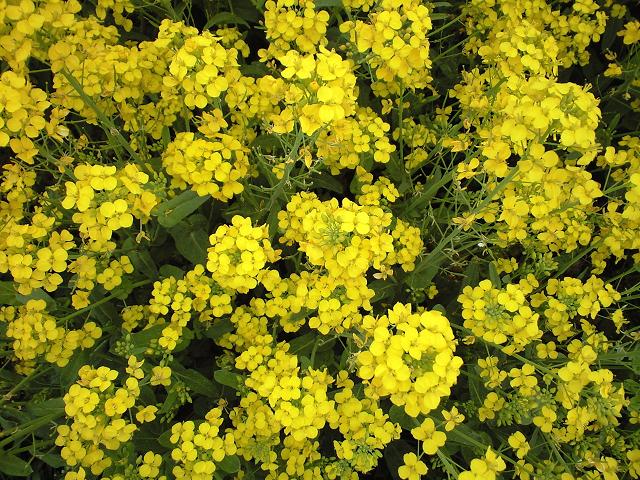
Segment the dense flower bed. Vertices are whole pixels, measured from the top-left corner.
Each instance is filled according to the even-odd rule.
[[[465,2],[424,2],[417,0],[249,0],[236,1],[0,0],[0,356],[0,473],[9,477],[121,480],[148,479],[391,479],[640,479],[640,329],[638,324],[640,279],[640,21],[634,0],[469,0]]]

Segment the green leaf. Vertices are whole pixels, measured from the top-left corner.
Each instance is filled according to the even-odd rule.
[[[69,386],[76,381],[78,375],[77,374],[80,367],[88,363],[90,363],[89,358],[90,357],[89,350],[83,350],[74,354],[70,361],[65,367],[58,370],[60,377],[60,385],[63,390],[68,390]]]
[[[228,319],[224,318],[215,320],[214,322],[204,333],[205,336],[213,340],[216,340],[220,338],[225,334],[231,332],[235,329],[235,325]]]
[[[409,287],[416,290],[420,290],[425,288],[431,284],[433,279],[439,270],[446,257],[439,252],[432,252],[417,263],[413,272],[406,277],[406,282]]]
[[[62,459],[60,455],[52,453],[46,453],[38,456],[38,458],[48,465],[54,468],[61,468],[66,466],[66,462]]]
[[[137,164],[142,165],[144,164],[136,150],[134,150],[130,144],[120,132],[113,121],[103,112],[92,98],[85,93],[80,82],[64,67],[61,72],[76,91],[84,103],[95,112],[101,126],[117,156],[118,154],[118,146],[123,147],[136,162]]]
[[[386,165],[386,169],[389,174],[391,178],[395,183],[398,190],[400,194],[404,194],[410,187],[411,184],[409,175],[404,164],[396,155],[392,155],[391,159]]]
[[[186,273],[182,269],[176,266],[168,264],[165,264],[160,267],[159,272],[160,278],[164,278],[173,277],[177,279],[182,279]]]
[[[305,356],[309,357],[313,348],[315,342],[319,335],[317,331],[312,331],[300,336],[296,337],[289,342],[290,346],[290,353],[300,356]]]
[[[230,24],[239,25],[237,24],[243,25],[249,27],[249,24],[242,18],[230,12],[221,12],[214,15],[210,18],[208,20],[202,30],[207,30],[213,26],[220,25],[225,25]]]
[[[233,0],[233,9],[236,14],[248,22],[256,23],[263,18],[262,11],[266,0]]]
[[[261,77],[268,74],[269,71],[265,65],[261,62],[256,61],[245,65],[246,64],[241,65],[240,69],[242,74],[245,76],[254,77]],[[262,146],[262,138],[267,135],[259,135],[254,142],[252,146]],[[280,143],[275,135],[272,136],[276,139],[276,143],[267,141],[264,146],[272,146],[279,147]]]
[[[344,185],[338,180],[326,172],[319,175],[316,174],[311,176],[311,180],[313,183],[314,187],[322,188],[336,193],[343,194],[344,190]]]
[[[168,394],[164,402],[158,412],[158,413],[163,414],[170,412],[174,407],[174,406],[178,404],[179,398],[176,389],[171,389]]]
[[[489,262],[489,277],[492,283],[494,288],[500,289],[502,287],[502,283],[494,262]]]
[[[164,449],[159,443],[158,439],[160,433],[158,424],[150,423],[146,423],[139,426],[132,439],[131,442],[136,447],[137,451],[153,451],[156,453],[162,453]]]
[[[133,291],[134,287],[134,282],[130,278],[124,277],[121,284],[111,291],[111,293],[114,297],[122,300],[126,300]]]
[[[237,455],[233,455],[229,456],[225,456],[222,461],[218,462],[217,465],[224,472],[229,474],[234,473],[239,471],[240,467],[240,461]]]
[[[1,472],[10,476],[21,477],[26,477],[33,473],[33,470],[29,464],[17,456],[8,453],[0,450],[0,472]]]
[[[487,432],[477,428],[472,428],[466,424],[459,425],[453,430],[447,433],[448,441],[466,446],[472,449],[474,452],[479,453],[484,451],[488,445],[492,445],[491,438]]]
[[[107,302],[96,306],[92,308],[91,312],[92,316],[102,324],[107,325],[114,324],[118,324],[121,322],[118,309],[111,302]]]
[[[273,134],[263,134],[257,136],[253,141],[251,145],[254,148],[263,148],[270,151],[281,147],[281,143],[278,136]]]
[[[389,418],[392,422],[397,423],[404,429],[409,431],[414,428],[420,425],[420,422],[416,418],[409,416],[401,406],[393,405],[389,410]]]
[[[343,5],[342,0],[315,0],[315,8],[319,8],[342,7]]]
[[[47,293],[43,289],[39,288],[34,290],[28,295],[23,295],[16,292],[16,299],[19,305],[26,304],[30,300],[43,300],[46,302],[47,306],[52,307],[56,305],[56,301]]]
[[[196,370],[183,368],[180,364],[175,363],[171,365],[173,374],[186,385],[189,389],[198,394],[213,398],[218,398],[220,395],[220,391],[213,382]]]
[[[436,167],[433,174],[429,176],[423,190],[417,194],[417,196],[407,202],[403,210],[409,214],[413,214],[423,218],[425,208],[438,191],[453,178],[453,175],[456,169],[449,170],[443,176],[439,167]]]
[[[138,355],[146,351],[150,344],[152,340],[158,339],[161,335],[162,330],[167,326],[165,325],[154,325],[146,329],[131,335],[132,348],[131,353]]]
[[[172,432],[173,431],[169,430],[163,433],[159,436],[157,440],[160,445],[166,448],[173,448],[174,444],[171,443],[170,438],[172,436]]]
[[[158,217],[158,221],[163,227],[170,228],[175,226],[182,220],[192,213],[203,204],[211,198],[208,196],[200,196],[192,190],[188,190],[170,200],[166,201],[155,207],[152,213]]]
[[[171,141],[170,132],[169,128],[165,126],[162,130],[162,140],[163,150],[165,150]]]
[[[243,382],[242,381],[242,376],[236,374],[228,370],[218,370],[214,372],[214,377],[215,381],[221,385],[230,387],[235,390],[238,390]]]
[[[195,265],[206,263],[207,251],[210,245],[206,231],[206,218],[200,215],[192,215],[168,230],[174,240],[176,248],[181,255]]]
[[[462,283],[461,288],[470,285],[474,286],[478,284],[479,280],[479,264],[478,260],[474,258],[469,263],[465,270]]]
[[[374,297],[371,300],[371,302],[377,302],[393,296],[396,288],[396,284],[388,279],[386,280],[380,279],[368,283],[368,287],[374,291],[375,293]]]
[[[127,254],[135,270],[145,275],[145,277],[154,280],[158,278],[158,270],[148,250],[135,243],[135,242],[132,238],[128,238],[123,244],[123,249],[127,250]]]
[[[10,383],[16,384],[23,380],[25,377],[5,368],[0,368],[0,380]]]
[[[41,402],[35,403],[29,403],[26,409],[26,411],[34,417],[39,417],[51,414],[57,410],[61,416],[64,412],[64,402],[62,398],[55,398],[53,399],[49,399]]]
[[[9,281],[0,281],[0,304],[5,305],[11,305],[13,306],[21,304],[16,300],[16,292],[14,288],[13,282]]]
[[[389,472],[394,480],[400,480],[398,473],[398,468],[404,464],[404,460],[403,458],[404,454],[411,452],[414,450],[405,440],[396,440],[387,445],[384,451],[384,458]]]

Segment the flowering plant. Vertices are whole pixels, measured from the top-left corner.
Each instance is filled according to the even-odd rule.
[[[463,3],[408,0],[240,0],[235,2],[106,0],[0,0],[0,474],[4,477],[117,480],[384,479],[393,478],[604,480],[640,479],[640,327],[636,321],[640,306],[640,13],[632,0],[469,0]]]

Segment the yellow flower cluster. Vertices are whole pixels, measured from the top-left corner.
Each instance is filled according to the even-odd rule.
[[[269,42],[268,48],[259,50],[258,54],[261,59],[276,58],[285,53],[294,50],[304,53],[315,53],[319,48],[327,45],[326,31],[330,16],[328,12],[323,10],[317,11],[313,0],[268,0],[264,5],[264,25],[266,29],[266,37]]]
[[[432,79],[430,74],[431,62],[429,55],[429,42],[427,34],[432,27],[429,8],[418,0],[381,0],[375,4],[374,8],[368,11],[368,17],[366,21],[359,20],[343,22],[340,26],[340,31],[346,34],[358,53],[365,56],[366,62],[375,74],[372,84],[372,89],[378,96],[387,97],[401,93],[405,89],[422,89],[429,86]]]
[[[162,456],[158,454],[155,454],[151,451],[147,451],[144,455],[137,457],[136,462],[138,465],[138,473],[141,479],[153,479],[158,478],[158,480],[166,480],[166,475],[159,476],[160,468],[162,464]]]
[[[640,141],[637,137],[625,136],[620,142],[619,148],[607,147],[604,153],[598,157],[597,166],[613,169],[611,174],[621,183],[628,186],[624,196],[624,201],[611,199],[601,215],[601,223],[600,230],[594,238],[592,243],[596,245],[597,249],[591,256],[594,267],[593,274],[601,274],[607,265],[606,259],[613,255],[618,260],[625,258],[627,250],[636,251],[640,250]],[[634,259],[638,261],[636,252]]]
[[[403,118],[402,125],[397,128],[393,131],[393,138],[397,141],[402,137],[404,145],[412,150],[404,157],[406,168],[411,171],[418,168],[428,159],[428,147],[436,144],[440,134],[432,127],[420,122],[417,122],[413,117]],[[442,144],[446,146],[446,139],[444,139]]]
[[[333,378],[324,371],[309,369],[303,375],[299,375],[298,357],[288,353],[289,345],[280,343],[268,355],[264,355],[263,361],[254,369],[246,367],[251,373],[245,381],[245,386],[254,391],[273,411],[273,420],[281,426],[285,435],[291,436],[294,441],[299,442],[315,439],[334,411],[334,401],[327,399],[327,387],[333,382]],[[237,357],[236,366],[241,368],[252,353],[250,348]]]
[[[13,353],[17,362],[16,368],[21,372],[26,373],[33,371],[36,366],[36,360],[41,357],[47,361],[62,367],[67,365],[74,352],[78,349],[86,349],[91,347],[95,344],[95,340],[101,337],[103,331],[93,322],[86,322],[79,330],[69,330],[57,324],[56,317],[47,312],[47,306],[45,300],[28,300],[25,305],[16,307],[6,306],[0,307],[0,321],[6,323],[6,336],[12,340]]]
[[[401,479],[410,480],[418,480],[429,471],[425,463],[419,460],[415,453],[411,452],[403,455],[403,465],[398,468],[398,475]]]
[[[318,271],[303,271],[282,279],[276,277],[265,279],[263,283],[269,292],[264,306],[266,315],[270,317],[279,316],[279,323],[286,332],[293,332],[298,330],[305,324],[325,335],[332,331],[339,333],[359,325],[362,317],[359,312],[360,308],[371,311],[372,307],[369,301],[374,297],[374,291],[368,288],[366,278],[362,277],[355,278],[345,286],[336,283],[334,279]]]
[[[215,199],[222,201],[227,201],[244,190],[243,186],[240,182],[246,177],[249,171],[248,151],[237,139],[230,135],[219,133],[207,138],[201,138],[193,132],[180,132],[167,147],[162,155],[162,162],[167,172],[171,177],[171,186],[180,189],[190,188],[201,196],[211,195]]]
[[[199,322],[208,323],[214,318],[218,318],[232,312],[232,294],[218,285],[215,280],[206,274],[203,265],[196,265],[193,269],[187,272],[182,280],[171,276],[155,283],[149,302],[148,310],[152,315],[147,326],[165,323],[159,318],[167,316],[171,312],[169,323],[163,330],[159,342],[159,346],[170,352],[176,347],[184,329],[193,315],[198,314],[197,318]],[[136,312],[131,312],[133,321],[137,323],[142,317],[143,310]]]
[[[216,463],[220,462],[228,455],[233,455],[237,452],[233,435],[229,434],[222,436],[220,432],[220,427],[223,421],[221,417],[222,412],[221,408],[213,408],[205,416],[204,420],[197,423],[193,421],[180,422],[172,425],[170,441],[175,446],[171,452],[171,458],[176,464],[171,471],[176,480],[212,480],[216,471]]]
[[[390,143],[386,134],[390,128],[389,124],[385,122],[370,108],[357,108],[355,116],[342,119],[331,124],[331,129],[320,133],[316,143],[317,155],[326,166],[330,168],[332,174],[336,175],[344,168],[356,168],[364,161],[370,158],[379,163],[388,163],[396,147]]]
[[[623,29],[617,33],[618,36],[623,37],[623,43],[626,45],[632,45],[636,43],[640,42],[640,21],[636,20],[625,24]]]
[[[234,48],[226,47],[220,42],[220,38],[205,30],[202,34],[187,37],[179,49],[173,55],[168,68],[168,73],[163,78],[163,86],[176,91],[184,98],[184,104],[190,109],[198,108],[202,109],[219,98],[226,91],[230,84],[237,81],[241,76],[237,61],[238,51]]]
[[[336,385],[339,389],[330,400],[328,391],[334,380],[326,371],[307,368],[301,371],[297,356],[289,352],[290,346],[283,342],[275,344],[272,336],[267,333],[266,318],[257,316],[262,309],[258,302],[253,302],[255,306],[251,311],[241,308],[235,311],[232,320],[238,331],[226,337],[240,353],[235,360],[236,368],[250,372],[243,384],[249,391],[244,391],[239,406],[234,408],[230,415],[239,455],[257,461],[270,479],[281,478],[286,471],[287,477],[306,478],[309,474],[321,479],[323,470],[328,479],[347,474],[351,479],[354,472],[367,472],[374,468],[384,447],[399,436],[399,427],[388,420],[376,400],[369,398],[361,399],[353,393],[354,384],[347,371],[338,371]],[[325,425],[338,431],[344,438],[333,442],[338,459],[334,461],[321,461],[316,439]],[[280,441],[280,432],[284,433],[284,439]]]
[[[67,73],[81,85],[83,94],[92,98],[99,110],[106,114],[118,113],[124,121],[125,130],[135,132],[142,130],[160,140],[164,128],[173,124],[186,102],[193,107],[197,97],[199,105],[206,92],[202,84],[195,85],[195,79],[185,83],[185,88],[175,88],[175,75],[194,76],[195,63],[183,71],[176,52],[189,42],[179,57],[189,56],[189,51],[199,56],[202,52],[192,52],[193,48],[204,49],[198,42],[198,29],[165,19],[160,23],[157,39],[140,43],[131,47],[118,44],[118,32],[116,28],[101,25],[96,17],[74,22],[68,32],[48,49],[48,56],[54,76],[55,98],[58,103],[79,112],[89,122],[97,122],[97,112],[86,103],[67,77]],[[208,32],[204,43],[215,43],[219,51],[224,50]],[[210,47],[205,57],[210,61],[211,53]],[[160,100],[151,100],[147,97],[158,96]],[[202,80],[202,76],[208,74],[200,74],[197,79]],[[135,138],[131,145],[137,146]],[[218,80],[221,87],[224,80]],[[175,63],[172,71],[168,68]],[[217,71],[218,66],[210,65]]]
[[[70,110],[75,110],[92,123],[97,122],[97,114],[88,104],[87,106],[64,73],[65,69],[82,87],[83,92],[94,100],[101,111],[108,115],[117,112],[117,107],[112,97],[118,89],[117,84],[124,81],[124,76],[117,75],[118,71],[136,70],[136,65],[132,64],[127,68],[128,60],[131,56],[131,49],[117,45],[119,31],[114,27],[103,26],[95,16],[84,19],[78,19],[66,29],[66,33],[48,48],[47,55],[53,74],[54,98],[58,104]],[[135,74],[129,73],[130,83]]]
[[[441,398],[450,394],[451,388],[456,382],[462,362],[461,358],[454,355],[456,342],[448,321],[439,311],[424,311],[412,314],[410,304],[405,305],[398,303],[384,315],[376,319],[371,318],[371,326],[369,330],[373,337],[367,349],[359,353],[357,357],[359,377],[365,380],[368,394],[377,397],[388,396],[395,405],[403,406],[408,415],[415,417],[421,414],[427,414],[438,406]]]
[[[546,286],[546,294],[542,293],[536,296],[535,305],[543,308],[546,330],[553,333],[559,341],[565,340],[577,333],[571,320],[577,317],[589,317],[594,320],[602,308],[610,306],[621,298],[621,294],[614,289],[612,285],[593,275],[584,282],[577,278],[567,277],[560,279],[550,279]],[[584,323],[582,328],[588,330],[584,333],[589,333],[589,329]]]
[[[29,295],[34,289],[43,288],[49,292],[54,292],[64,281],[60,274],[68,268],[69,253],[76,245],[73,241],[73,235],[67,230],[53,231],[57,219],[46,215],[37,209],[28,223],[18,223],[19,217],[13,217],[10,211],[3,218],[6,222],[0,236],[0,273],[10,273],[15,285],[16,290],[23,295]],[[24,180],[29,184],[31,180],[27,175]],[[15,186],[20,186],[20,182],[12,182]]]
[[[302,54],[294,50],[290,50],[277,58],[283,67],[281,74],[287,85],[283,98],[286,107],[278,113],[266,117],[274,124],[273,132],[283,134],[293,131],[296,118],[299,122],[301,131],[306,135],[312,135],[321,128],[331,125],[355,114],[357,93],[356,78],[352,70],[353,62],[344,59],[338,54],[321,47],[318,53]]]
[[[632,9],[614,0],[469,0],[463,4],[409,0],[272,0],[249,2],[264,13],[264,48],[252,53],[244,39],[259,21],[242,8],[218,16],[220,2],[210,2],[204,32],[190,26],[197,14],[165,2],[46,0],[0,0],[0,147],[9,154],[0,178],[0,294],[12,305],[0,307],[6,357],[20,375],[43,375],[40,382],[19,385],[4,398],[31,415],[45,381],[65,380],[79,354],[102,357],[109,366],[83,366],[63,399],[67,419],[54,436],[65,464],[64,480],[194,479],[235,478],[356,480],[376,469],[385,449],[400,446],[403,461],[394,476],[407,480],[428,476],[491,480],[508,474],[521,479],[588,480],[640,477],[640,450],[629,426],[640,422],[627,376],[630,343],[640,335],[630,328],[638,286],[630,278],[640,260],[640,147],[629,112],[638,110],[636,69],[640,26]],[[190,266],[175,230],[162,220],[170,217],[194,225],[196,244],[205,236],[206,261]],[[189,190],[214,207],[205,231],[194,220],[200,213],[155,208]],[[19,429],[8,438],[18,457],[42,459],[41,428],[31,450]],[[601,47],[606,62],[568,71]],[[95,344],[104,332],[96,323],[79,319],[89,312],[112,337],[108,347]],[[459,314],[449,296],[466,274],[471,284],[458,293]],[[464,333],[466,371],[451,327]],[[128,34],[134,20],[153,20],[151,28]],[[434,248],[415,271],[426,241]],[[478,457],[462,467],[470,444]],[[163,432],[155,452],[147,437]],[[456,79],[457,66],[476,66]],[[490,438],[474,428],[492,427]],[[397,303],[407,293],[415,304]],[[476,277],[488,267],[491,280]],[[210,356],[203,364],[194,348]],[[441,299],[448,308],[428,307]],[[401,436],[417,450],[405,450]]]
[[[131,0],[98,0],[96,8],[96,17],[102,20],[106,18],[108,10],[111,10],[115,23],[123,27],[127,32],[131,30],[133,23],[130,19],[127,18],[122,14],[127,13],[133,13],[135,7]]]
[[[494,389],[500,386],[507,377],[508,373],[498,367],[499,359],[493,356],[489,356],[483,359],[478,359],[477,363],[480,368],[480,376],[483,380],[485,387],[489,389]]]
[[[69,263],[68,271],[75,274],[71,280],[74,290],[71,297],[72,301],[72,306],[76,309],[84,308],[90,304],[89,295],[97,283],[101,284],[107,290],[112,290],[117,286],[121,285],[124,275],[133,273],[134,269],[130,259],[126,256],[122,256],[109,262],[108,259],[97,259],[89,256],[88,252]]]
[[[35,185],[37,176],[35,171],[29,169],[25,166],[14,162],[7,162],[2,168],[0,187],[0,191],[2,194],[2,200],[0,200],[0,215],[6,227],[0,233],[0,237],[5,232],[11,229],[10,223],[17,223],[25,217],[24,207],[27,202],[35,199],[36,193],[32,187]]]
[[[75,210],[71,218],[79,227],[80,236],[88,242],[86,249],[93,252],[101,252],[113,250],[116,246],[112,239],[112,233],[122,228],[130,228],[133,224],[134,218],[145,224],[150,218],[151,211],[159,200],[153,192],[144,188],[149,181],[149,176],[138,168],[135,164],[130,163],[119,169],[114,166],[79,164],[74,169],[75,182],[65,182],[66,194],[60,205],[67,210]]]
[[[555,4],[542,0],[534,0],[522,5],[516,0],[498,0],[490,3],[474,0],[464,6],[463,10],[466,15],[466,29],[470,39],[465,47],[467,51],[478,53],[483,59],[485,63],[498,65],[501,70],[507,74],[523,75],[524,73],[541,74],[557,74],[558,65],[566,68],[576,63],[585,64],[589,61],[589,53],[587,49],[592,42],[598,42],[605,29],[607,15],[594,0],[580,0],[568,9],[554,9]]]
[[[326,269],[329,277],[338,281],[347,287],[356,279],[362,276],[372,267],[379,271],[386,271],[394,265],[400,264],[405,271],[413,270],[415,260],[422,248],[422,242],[418,230],[399,221],[395,229],[391,229],[392,216],[377,206],[361,206],[344,198],[341,206],[335,198],[322,203],[314,193],[300,193],[295,195],[287,205],[286,210],[278,213],[279,227],[284,233],[280,240],[288,244],[298,243],[300,251],[304,252],[312,265]]]
[[[374,182],[374,176],[359,166],[356,169],[356,173],[360,186],[360,192],[356,197],[357,203],[364,206],[377,206],[393,204],[401,195],[392,181],[382,175]]]
[[[560,148],[576,151],[584,155],[578,162],[581,166],[588,163],[595,157],[596,149],[595,132],[601,115],[596,98],[587,88],[571,83],[562,83],[553,78],[534,76],[528,78],[517,76],[504,77],[493,69],[482,72],[475,69],[471,72],[463,72],[464,81],[451,89],[451,95],[459,99],[465,116],[469,121],[478,122],[482,120],[483,127],[479,133],[483,140],[480,146],[481,153],[486,159],[483,163],[484,171],[497,177],[505,177],[509,169],[506,161],[513,153],[523,155],[531,143],[541,144],[550,137],[559,141]]]
[[[266,265],[277,261],[280,256],[280,251],[272,248],[269,238],[268,226],[264,225],[253,227],[251,218],[235,215],[231,221],[231,225],[221,225],[209,238],[211,246],[208,250],[208,257],[206,267],[211,274],[213,279],[223,288],[234,290],[240,293],[245,293],[256,287],[258,283],[267,272]]]
[[[446,439],[446,435],[444,432],[437,430],[434,420],[428,416],[418,427],[411,429],[411,434],[415,439],[420,441],[420,444],[424,452],[429,455],[434,455],[440,447],[444,446]],[[455,416],[451,418],[452,420],[446,424],[451,430],[457,424]],[[443,416],[446,411],[443,409]],[[457,411],[454,406],[455,411]]]
[[[552,151],[546,151],[542,145],[534,143],[529,146],[529,150],[518,163],[519,169],[512,182],[503,191],[495,224],[501,244],[505,246],[518,241],[531,250],[558,252],[563,251],[570,252],[581,246],[589,244],[593,235],[593,224],[590,220],[598,210],[592,203],[603,195],[599,185],[592,177],[590,173],[577,166],[560,166],[558,155]]]
[[[481,281],[477,287],[465,286],[458,299],[463,309],[464,327],[470,329],[474,335],[481,337],[485,340],[500,345],[508,343],[506,350],[512,353],[523,350],[526,345],[541,337],[542,333],[538,327],[539,314],[534,312],[526,298],[534,289],[538,287],[538,283],[533,275],[529,275],[527,279],[523,279],[517,284],[509,284],[500,289],[494,287],[491,280],[486,279]]]
[[[374,398],[359,398],[354,392],[355,383],[349,378],[347,371],[339,371],[337,377],[336,385],[341,388],[334,397],[338,419],[329,425],[340,432],[345,439],[341,441],[334,441],[334,447],[338,457],[350,467],[342,472],[343,464],[339,462],[328,470],[328,474],[344,472],[343,474],[350,473],[354,471],[365,473],[374,468],[385,446],[400,437],[400,427],[391,421]]]
[[[17,158],[29,164],[34,164],[33,158],[39,152],[32,140],[39,136],[46,125],[46,121],[44,117],[45,112],[50,105],[46,92],[31,85],[27,78],[10,70],[0,74],[0,147],[10,146]]]
[[[72,424],[58,426],[55,442],[61,449],[61,455],[69,467],[82,467],[90,470],[92,474],[99,475],[112,465],[113,461],[108,452],[116,451],[131,439],[138,426],[130,420],[130,414],[140,394],[138,380],[134,377],[128,377],[120,387],[116,383],[118,371],[102,366],[95,369],[85,364],[78,372],[79,379],[64,396],[65,412]],[[146,419],[136,415],[138,422],[143,423]],[[156,417],[152,414],[150,420]]]
[[[76,15],[81,9],[81,3],[75,0],[50,0],[46,1],[18,0],[19,1],[3,2],[2,9],[2,22],[0,26],[0,58],[6,62],[13,71],[19,74],[25,73],[30,56],[44,62],[47,56],[47,49],[51,42],[54,42],[65,33],[66,29],[70,28],[77,19]],[[41,34],[46,31],[46,35]]]
[[[330,129],[321,131],[316,141],[317,157],[322,159],[323,164],[329,168],[334,175],[346,168],[353,169],[360,166],[362,162],[370,158],[379,163],[388,163],[390,156],[395,150],[395,145],[391,144],[386,134],[390,129],[390,125],[383,121],[371,108],[357,108],[354,116],[345,118],[332,122]]]

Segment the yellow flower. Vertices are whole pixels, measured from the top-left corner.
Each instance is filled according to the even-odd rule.
[[[424,452],[429,455],[434,455],[440,447],[444,445],[446,441],[446,433],[436,430],[434,421],[430,418],[426,418],[419,427],[412,429],[411,433],[415,439],[422,441],[422,444]]]
[[[516,456],[520,459],[524,458],[530,449],[530,447],[523,433],[518,431],[509,436],[508,442],[512,449],[516,452]]]
[[[154,386],[158,385],[169,386],[171,383],[171,371],[170,367],[166,366],[156,366],[152,368],[152,373],[150,381],[150,384]]]
[[[403,465],[398,468],[398,474],[400,478],[408,480],[418,480],[421,476],[426,474],[428,470],[426,464],[419,460],[418,459],[415,453],[408,453],[403,456],[404,465]]]
[[[449,431],[453,430],[456,426],[460,425],[465,420],[465,416],[458,411],[457,407],[453,406],[450,411],[442,410],[442,414],[446,423],[445,426],[445,430]]]

